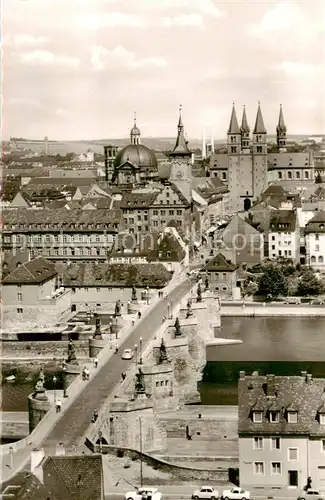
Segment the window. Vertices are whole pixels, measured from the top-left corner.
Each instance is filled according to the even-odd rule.
[[[298,449],[296,448],[288,448],[288,460],[290,461],[294,461],[298,460]]]
[[[321,442],[321,450],[324,454],[325,452],[325,439],[322,439]]]
[[[270,411],[270,422],[273,423],[278,423],[279,421],[279,412],[277,411]]]
[[[264,462],[254,462],[254,474],[259,475],[264,475]]]
[[[164,216],[165,214],[165,210],[161,210],[160,213],[161,216]]]
[[[296,172],[296,178],[299,179],[300,179],[300,172]]]
[[[282,172],[278,172],[278,178],[281,179],[282,179]]]
[[[17,293],[17,300],[18,302],[22,302],[22,293]]]
[[[21,308],[17,308],[17,312],[18,314],[22,314],[23,313],[23,309]]]
[[[272,245],[272,250],[275,250],[275,245]]]
[[[288,179],[292,179],[292,172],[288,171]]]
[[[318,243],[316,246],[315,244],[315,251],[319,251],[320,247]]]
[[[100,288],[96,288],[96,292],[99,293],[100,293],[101,289]]]
[[[320,423],[321,425],[325,425],[325,414],[320,414]]]
[[[297,423],[298,421],[298,417],[297,412],[295,412],[291,411],[293,412],[288,412],[288,423]]]
[[[274,450],[280,450],[280,438],[278,437],[274,437],[276,438],[271,438],[271,449]]]
[[[272,240],[275,241],[275,236],[272,236]]]
[[[281,463],[279,462],[272,462],[271,465],[271,471],[272,475],[281,475]]]
[[[182,215],[182,210],[178,210],[176,211],[177,215]]]
[[[307,171],[304,172],[305,176],[305,179],[308,179],[309,177],[309,172]]]
[[[315,240],[319,240],[319,234],[315,234]]]
[[[257,423],[261,423],[262,421],[262,411],[254,411],[253,414],[253,422]]]
[[[174,210],[169,210],[169,215],[172,216],[174,215]]]
[[[88,292],[88,287],[84,287],[84,291],[87,292]]]
[[[253,440],[253,446],[254,450],[262,450],[263,448],[263,438],[261,437],[254,437]]]
[[[222,179],[225,180],[226,180],[226,173],[224,172],[222,172]]]
[[[153,221],[153,226],[157,227],[158,225],[158,221]]]

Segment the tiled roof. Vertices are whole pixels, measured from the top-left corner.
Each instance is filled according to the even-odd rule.
[[[1,499],[6,500],[50,500],[60,500],[60,496],[57,496],[57,493],[56,489],[50,490],[47,486],[43,485],[35,475],[29,472],[20,472],[13,477],[13,478],[1,485]]]
[[[43,475],[44,485],[48,487],[51,491],[55,491],[61,500],[104,500],[103,489],[103,476],[102,455],[92,455],[74,456],[64,455],[62,456],[50,456],[45,459],[43,463]]]
[[[312,163],[312,154],[309,152],[298,152],[294,153],[290,152],[283,152],[279,153],[268,153],[268,165],[270,169],[280,169],[297,168],[301,169],[310,167]]]
[[[225,272],[232,272],[236,270],[238,266],[236,266],[225,258],[223,254],[220,253],[215,257],[202,268],[201,271],[206,271]]]
[[[211,155],[210,162],[210,169],[212,170],[221,169],[223,170],[228,168],[229,166],[229,158],[228,154],[224,153],[215,153]]]
[[[297,376],[261,376],[257,375],[247,376],[241,374],[239,380],[238,387],[239,435],[298,435],[325,436],[325,428],[319,422],[319,411],[325,401],[325,379],[319,379],[313,378],[309,375]],[[287,411],[294,411],[298,411],[298,423],[288,423],[287,416]],[[264,412],[262,423],[253,423],[252,410]],[[279,411],[279,423],[270,423],[268,411]]]
[[[295,211],[291,210],[279,210],[272,214],[270,220],[270,232],[292,232],[296,230],[297,224],[297,215]]]
[[[158,174],[161,180],[162,179],[167,179],[170,177],[171,173],[171,167],[172,167],[170,163],[165,162],[158,165]]]
[[[170,184],[171,189],[178,195],[181,201],[184,205],[189,206],[191,205],[192,199],[186,197],[186,195],[183,189],[182,190],[183,182],[184,181],[179,181],[181,182],[174,182]]]
[[[131,208],[149,208],[154,202],[156,198],[159,193],[158,191],[154,192],[147,192],[135,191],[133,192],[125,193],[122,198],[120,205],[120,209]]]
[[[59,178],[47,177],[38,177],[31,179],[28,185],[42,185],[42,184],[55,186],[59,187],[68,185],[75,186],[90,186],[95,182],[93,177],[88,178],[80,177],[72,178],[66,177]]]
[[[57,269],[60,275],[61,273],[65,285],[72,287],[89,287],[93,286],[100,287],[130,287],[134,285],[141,287],[163,287],[167,285],[171,278],[171,274],[167,270],[163,264],[158,263],[148,264],[149,263],[133,264],[109,264],[89,262],[85,263],[76,262],[65,266],[61,263]]]
[[[4,252],[1,260],[2,262],[2,270],[7,272],[5,273],[7,274],[13,271],[17,266],[19,263],[19,265],[30,260],[30,253],[28,250],[24,250],[18,251],[18,250],[14,252],[8,251]]]
[[[325,233],[325,211],[320,211],[306,224],[305,229],[305,233]]]
[[[57,274],[54,265],[41,256],[40,256],[28,262],[23,263],[15,269],[1,281],[3,285],[9,285],[17,283],[22,284],[39,284],[51,278],[54,278]]]
[[[26,232],[30,231],[47,232],[54,229],[56,230],[75,229],[79,230],[100,229],[114,229],[114,225],[118,225],[120,220],[120,212],[117,210],[88,210],[76,209],[68,210],[65,208],[56,209],[52,210],[47,208],[46,209],[34,210],[19,209],[13,210],[8,209],[3,210],[2,214],[4,226],[2,230],[15,230],[18,232]]]
[[[152,252],[149,256],[149,260],[157,260],[171,262],[180,262],[184,259],[185,255],[185,251],[175,237],[171,234],[165,234],[157,246]]]

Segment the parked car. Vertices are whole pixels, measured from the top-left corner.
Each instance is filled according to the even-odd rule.
[[[303,491],[297,498],[297,500],[306,500],[310,499],[317,500],[324,500],[324,496],[320,494],[317,490],[311,489],[306,490],[308,491]]]
[[[132,359],[134,354],[132,349],[125,349],[122,354],[122,359],[125,360],[130,360]]]
[[[212,487],[210,486],[202,486],[201,488],[194,491],[192,495],[192,499],[197,500],[204,499],[215,500],[219,499],[219,492]]]
[[[320,305],[324,306],[325,304],[325,299],[321,298],[315,298],[317,299],[313,299],[311,302],[312,305]]]
[[[124,496],[125,500],[161,500],[162,498],[162,493],[157,490],[159,489],[148,487],[149,488],[143,487],[141,488],[140,488],[136,491],[131,492],[133,491],[127,492]]]
[[[288,297],[284,300],[284,304],[301,304],[301,298],[299,297]]]
[[[238,487],[236,487],[229,490],[224,490],[222,493],[221,499],[224,500],[249,500],[251,499],[250,492],[246,490],[242,489]]]

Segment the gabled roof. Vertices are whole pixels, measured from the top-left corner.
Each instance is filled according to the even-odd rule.
[[[167,233],[163,235],[161,240],[149,256],[149,260],[155,260],[171,262],[180,262],[184,259],[185,255],[185,251],[175,237],[171,233]]]
[[[44,258],[40,256],[28,262],[22,264],[15,269],[8,275],[3,279],[2,283],[3,285],[20,284],[39,284],[50,279],[55,277],[57,273],[53,264]]]
[[[257,112],[255,124],[253,133],[256,134],[266,134],[266,130],[265,128],[261,110],[260,103],[258,103],[258,107]]]
[[[270,223],[270,232],[292,232],[296,230],[297,226],[297,213],[293,210],[279,210],[271,214]]]
[[[15,206],[28,208],[32,206],[28,194],[20,191],[21,192],[17,192],[10,204],[11,208]]]
[[[143,192],[139,191],[130,192],[123,194],[122,199],[120,202],[120,209],[131,208],[149,208],[154,202],[156,198],[159,193],[159,191],[152,192],[152,191]]]
[[[103,500],[103,476],[102,455],[88,455],[76,456],[64,455],[62,456],[50,456],[45,459],[43,463],[43,475],[44,485],[49,487],[51,491],[54,490],[61,500]]]
[[[6,500],[50,500],[60,500],[60,496],[57,496],[57,492],[56,489],[50,490],[47,486],[43,485],[35,475],[29,472],[20,472],[11,479],[2,484],[0,488],[1,494],[1,499]]]
[[[215,257],[202,268],[201,271],[206,271],[225,272],[233,272],[238,268],[233,263],[225,258],[223,254],[220,253]]]
[[[239,423],[238,427],[239,435],[278,435],[295,435],[324,436],[324,430],[318,419],[319,410],[325,402],[325,379],[308,376],[273,376],[271,381],[270,376],[258,375],[241,375],[238,382],[238,401]],[[263,418],[261,423],[254,423],[250,415],[258,398],[259,404],[259,410],[263,412]],[[280,412],[279,423],[269,422],[268,413],[273,408]],[[298,411],[298,418],[296,423],[288,422],[287,411]],[[267,386],[269,382],[275,389],[275,394],[271,400],[267,393]]]
[[[305,233],[325,233],[325,211],[320,211],[306,224],[305,229]]]

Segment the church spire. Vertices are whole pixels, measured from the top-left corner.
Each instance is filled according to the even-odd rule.
[[[134,111],[134,124],[130,132],[130,136],[131,144],[134,145],[139,145],[140,143],[140,137],[141,133],[139,128],[137,127],[136,120],[136,111]]]
[[[245,106],[244,104],[243,109],[242,120],[240,129],[241,135],[241,148],[243,153],[249,153],[250,137],[250,130],[247,119]]]
[[[240,132],[239,125],[238,127],[238,122],[235,109],[235,105],[233,102],[233,105],[230,123],[228,131],[228,134],[239,134]]]
[[[258,101],[258,106],[256,118],[255,125],[253,133],[256,134],[265,134],[267,133],[265,128],[262,114],[260,105],[260,101]]]
[[[247,119],[245,105],[243,107],[242,121],[240,130],[242,134],[245,133],[249,133],[250,131],[250,130]]]
[[[175,146],[171,154],[169,155],[174,156],[191,156],[191,152],[188,147],[188,141],[186,141],[184,133],[184,128],[182,118],[182,105],[180,105],[179,110],[178,131],[178,133]]]
[[[286,135],[287,129],[285,125],[284,120],[283,114],[282,105],[280,105],[280,109],[279,116],[278,124],[276,128],[277,139],[277,143],[279,151],[285,151],[286,149],[286,143],[287,139]]]

